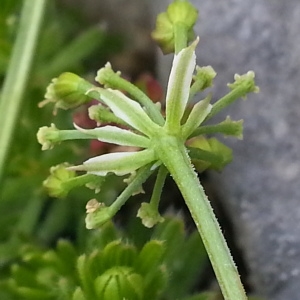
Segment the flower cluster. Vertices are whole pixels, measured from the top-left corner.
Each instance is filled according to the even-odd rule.
[[[95,139],[102,142],[117,145],[128,150],[107,153],[90,158],[79,165],[52,169],[52,174],[44,183],[54,195],[65,195],[64,188],[69,191],[71,187],[87,184],[87,180],[91,180],[92,186],[98,186],[96,176],[101,184],[107,176],[112,173],[118,176],[130,176],[126,180],[128,185],[115,200],[112,204],[108,205],[95,199],[90,200],[87,205],[86,228],[91,229],[101,226],[114,216],[131,196],[142,190],[142,185],[152,173],[157,172],[153,193],[148,203],[142,203],[138,215],[145,226],[150,227],[163,221],[158,209],[165,179],[170,174],[177,185],[190,211],[210,258],[225,299],[247,299],[235,266],[211,206],[194,170],[202,171],[208,168],[220,170],[233,159],[230,149],[214,138],[207,138],[207,134],[217,133],[242,139],[242,121],[232,121],[228,116],[224,121],[214,125],[204,125],[208,120],[239,98],[245,98],[248,93],[259,91],[255,84],[253,71],[240,75],[235,74],[233,83],[228,84],[230,91],[220,99],[211,104],[211,94],[196,103],[192,101],[195,95],[211,86],[216,73],[210,66],[197,67],[195,51],[200,38],[193,39],[193,26],[197,18],[197,11],[187,0],[175,0],[164,13],[159,16],[153,36],[160,44],[164,52],[175,52],[170,74],[163,108],[155,103],[139,88],[121,77],[121,73],[114,71],[109,63],[99,70],[95,79],[99,85],[94,85],[71,73],[65,73],[53,80],[47,91],[45,103],[54,102],[56,108],[68,109],[87,103],[88,99],[95,99],[99,104],[90,108],[90,117],[103,125],[99,127],[85,129],[74,123],[75,130],[59,130],[53,125],[49,128],[42,127],[37,135],[43,150],[50,149],[56,144],[68,139]],[[103,292],[108,283],[99,279],[98,285]],[[121,270],[124,278],[129,276],[128,270]],[[73,177],[76,171],[87,174]],[[115,277],[115,273],[108,273],[109,278]],[[137,277],[133,280],[141,280]],[[125,289],[123,295],[127,295]]]
[[[158,106],[153,103],[142,91],[122,78],[119,72],[114,72],[109,63],[97,72],[96,80],[107,88],[97,87],[87,83],[82,83],[83,79],[68,73],[61,76],[50,84],[56,95],[47,92],[48,99],[58,99],[59,106],[63,103],[65,94],[79,95],[79,99],[74,96],[74,102],[76,106],[81,99],[86,103],[86,97],[99,100],[101,104],[91,107],[91,111],[105,111],[105,123],[109,120],[115,124],[126,124],[126,128],[122,128],[117,125],[107,125],[90,129],[84,129],[74,124],[76,130],[58,130],[53,124],[49,127],[42,127],[37,134],[43,150],[49,149],[59,142],[69,139],[96,139],[100,141],[127,147],[131,147],[138,150],[109,153],[87,159],[82,165],[67,167],[68,172],[81,171],[103,178],[110,173],[114,173],[120,176],[136,173],[135,178],[128,187],[132,192],[121,198],[120,202],[116,201],[115,208],[100,206],[94,212],[88,212],[87,222],[89,229],[97,226],[113,216],[129,197],[145,180],[139,177],[149,176],[157,168],[164,165],[168,155],[168,149],[172,147],[172,142],[179,143],[185,148],[199,172],[208,167],[220,170],[231,160],[231,150],[215,139],[207,139],[203,134],[215,132],[241,137],[242,127],[242,121],[234,122],[228,118],[223,122],[216,125],[205,126],[201,124],[211,117],[221,109],[240,97],[244,97],[247,93],[257,91],[254,81],[254,73],[250,72],[241,76],[235,75],[235,82],[229,85],[231,91],[217,102],[210,104],[210,96],[196,103],[192,108],[189,102],[191,94],[211,86],[215,73],[211,67],[197,68],[194,76],[195,64],[195,49],[198,39],[189,46],[183,49],[175,56],[170,74],[169,83],[166,95],[165,117]],[[139,213],[148,227],[162,220],[157,211],[158,204],[147,207],[143,204]],[[121,88],[127,92],[132,98],[117,90],[116,87]],[[61,176],[62,180],[70,180],[65,176]],[[69,96],[67,102],[71,105]],[[161,180],[166,177],[167,171]]]

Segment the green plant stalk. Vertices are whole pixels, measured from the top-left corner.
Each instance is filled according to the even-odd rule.
[[[109,208],[112,216],[115,215],[131,196],[136,193],[139,189],[141,189],[142,185],[154,171],[154,169],[152,169],[152,165],[150,164],[151,165],[146,165],[146,166],[137,171],[137,173],[132,181],[128,185],[124,190],[110,206]]]
[[[221,98],[215,103],[213,105],[211,111],[207,116],[205,120],[206,121],[208,120],[225,108],[234,102],[238,99],[242,97],[245,97],[247,93],[247,91],[244,86],[240,85],[240,86],[232,90],[227,94]]]
[[[47,0],[24,0],[23,6],[21,14],[19,28],[10,63],[3,86],[0,101],[0,138],[1,142],[0,153],[0,182],[4,172],[4,165],[10,146],[11,141],[19,112],[21,108],[21,104],[33,59],[40,29]]]
[[[198,230],[201,236],[211,262],[221,289],[225,300],[246,300],[247,298],[243,286],[227,245],[208,199],[191,164],[189,157],[185,148],[180,140],[176,137],[169,136],[165,135],[164,137],[158,137],[159,141],[156,144],[156,150],[161,160],[167,168],[178,186],[182,194],[194,220]]]
[[[155,184],[153,190],[152,196],[150,202],[150,203],[154,208],[158,209],[159,203],[161,196],[162,191],[165,181],[166,177],[168,174],[168,172],[166,168],[162,165],[161,165],[158,172]]]
[[[214,125],[203,125],[197,128],[189,137],[190,138],[205,134],[211,134],[220,133],[229,136],[234,136],[238,138],[242,138],[242,130],[243,120],[238,120],[240,121],[234,121],[230,123],[226,123],[224,122]]]
[[[187,27],[185,24],[181,23],[175,23],[174,26],[174,31],[175,49],[175,54],[178,54],[183,48],[187,47],[188,42],[188,38]]]

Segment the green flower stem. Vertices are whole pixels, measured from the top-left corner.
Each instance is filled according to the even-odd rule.
[[[140,189],[142,185],[154,171],[153,167],[152,169],[153,164],[148,164],[147,166],[143,167],[137,171],[137,173],[134,178],[123,191],[117,198],[109,207],[110,212],[111,216],[114,216],[120,209],[130,197],[134,194]]]
[[[95,135],[89,135],[88,133],[79,131],[80,130],[59,130],[58,133],[57,142],[60,141],[72,140],[85,139],[95,139]]]
[[[201,91],[205,83],[205,81],[203,80],[198,80],[193,82],[190,88],[189,97],[189,101],[188,99],[189,104],[191,101],[199,91]]]
[[[167,136],[161,136],[155,145],[157,153],[163,163],[167,168],[178,186],[184,198],[194,220],[198,230],[201,236],[222,291],[225,300],[246,300],[247,298],[237,270],[219,226],[211,206],[195,172],[194,171],[186,150],[181,141],[175,137]]]
[[[21,103],[30,71],[41,25],[47,0],[25,0],[23,6],[20,21],[19,29],[12,55],[11,60],[3,86],[0,102],[0,138],[1,142],[0,153],[0,181],[4,171],[4,166],[9,149],[14,130],[21,107]]]
[[[205,134],[209,134],[220,133],[227,136],[233,136],[242,139],[243,124],[243,120],[238,120],[240,121],[233,121],[229,122],[225,121],[220,123],[216,125],[204,125],[197,128],[189,137],[190,138]]]
[[[153,190],[152,196],[150,200],[150,203],[152,207],[158,209],[159,203],[161,196],[162,191],[165,181],[166,177],[168,173],[168,171],[163,165],[161,166],[160,166],[156,180]]]
[[[83,175],[74,177],[62,183],[64,189],[68,191],[69,191],[76,187],[85,185],[95,181],[95,179],[99,179],[96,181],[100,182],[105,180],[103,179],[106,177],[101,177],[91,174],[85,174]]]
[[[221,165],[223,160],[223,157],[208,151],[198,148],[191,147],[187,147],[189,154],[189,155],[191,158],[192,159],[197,159],[203,161],[208,162],[212,164]]]
[[[176,22],[174,25],[174,32],[175,50],[175,54],[177,54],[183,49],[187,47],[188,43],[188,28],[185,24],[180,22]]]
[[[221,98],[215,103],[213,105],[211,111],[208,115],[205,120],[206,121],[210,119],[215,115],[238,99],[245,96],[249,91],[244,85],[240,85],[232,90],[227,94]]]

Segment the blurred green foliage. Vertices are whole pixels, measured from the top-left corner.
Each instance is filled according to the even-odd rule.
[[[1,299],[13,300],[24,299],[54,299],[71,299],[75,300],[80,299],[123,300],[126,294],[126,299],[163,299],[167,300],[180,299],[187,296],[198,281],[199,276],[203,271],[207,259],[204,247],[197,232],[187,236],[182,219],[178,217],[167,218],[166,222],[159,225],[152,231],[147,230],[143,242],[129,229],[121,230],[109,222],[100,229],[85,233],[84,237],[79,244],[75,245],[66,240],[59,240],[55,249],[48,249],[32,244],[24,244],[17,252],[18,260],[8,268],[9,278],[0,281]],[[207,300],[212,299],[204,295],[185,299],[200,299]]]
[[[66,143],[57,149],[43,153],[36,139],[36,133],[39,127],[54,120],[51,108],[40,109],[37,104],[43,100],[45,89],[51,79],[66,70],[75,71],[88,77],[90,71],[94,71],[108,59],[108,55],[121,50],[122,44],[122,38],[108,33],[98,24],[90,24],[85,16],[81,15],[80,11],[63,7],[60,1],[48,1],[44,22],[35,56],[34,63],[24,97],[10,150],[5,166],[5,174],[0,187],[0,265],[4,264],[14,258],[16,252],[11,250],[20,246],[23,242],[33,238],[45,244],[51,244],[59,235],[66,234],[75,235],[74,226],[78,226],[79,221],[84,213],[84,203],[89,195],[88,191],[78,191],[63,201],[54,201],[42,190],[42,181],[48,176],[50,166],[65,160],[77,160],[87,155],[88,148],[85,143]],[[4,0],[1,2],[0,19],[0,82],[3,82],[17,32],[22,1],[16,0]],[[67,112],[60,112],[55,118],[55,122],[65,127],[72,127],[72,115]],[[72,200],[72,209],[69,208]]]

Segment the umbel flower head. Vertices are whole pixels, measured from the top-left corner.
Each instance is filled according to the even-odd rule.
[[[62,76],[52,82],[53,100],[57,107],[70,108],[86,102],[89,98],[100,101],[101,109],[91,110],[91,115],[98,120],[99,115],[105,115],[105,125],[91,129],[84,129],[74,123],[75,130],[62,130],[51,135],[45,127],[39,131],[38,136],[45,150],[62,141],[70,139],[93,139],[125,147],[129,150],[103,154],[89,159],[79,165],[68,167],[69,172],[79,171],[91,176],[98,176],[100,181],[112,173],[121,176],[129,175],[128,185],[110,206],[93,199],[88,202],[87,209],[86,226],[90,229],[100,226],[114,216],[124,203],[133,195],[142,190],[142,185],[153,172],[157,171],[157,177],[149,203],[143,203],[138,213],[144,225],[150,227],[164,220],[158,213],[159,202],[166,176],[170,173],[178,187],[190,211],[210,258],[225,299],[246,299],[244,290],[215,216],[195,171],[196,167],[200,171],[209,168],[220,170],[232,159],[231,150],[215,139],[206,138],[206,134],[218,133],[242,138],[242,121],[233,121],[229,118],[217,125],[205,125],[206,121],[240,97],[245,98],[248,93],[258,91],[254,81],[254,72],[234,76],[235,82],[228,85],[231,91],[211,105],[211,94],[192,106],[190,100],[198,93],[211,86],[216,73],[211,67],[200,68],[196,66],[195,49],[199,41],[199,37],[189,45],[193,25],[197,17],[197,11],[185,0],[175,0],[157,25],[156,37],[165,52],[174,51],[175,53],[167,87],[164,112],[161,111],[161,107],[152,102],[148,96],[135,86],[121,77],[119,72],[114,72],[109,62],[97,72],[96,80],[102,87],[95,86],[75,75]],[[106,279],[97,283],[104,287],[107,283]],[[66,186],[60,179],[59,187]],[[76,184],[82,185],[80,177]],[[123,272],[124,278],[130,274]],[[75,180],[67,178],[67,182]],[[110,272],[109,277],[115,275]],[[63,194],[60,189],[58,194]]]
[[[113,71],[110,64],[99,70],[96,77],[97,81],[107,88],[97,87],[85,82],[81,77],[68,75],[75,82],[65,81],[65,76],[61,76],[51,83],[51,89],[58,90],[57,85],[68,96],[57,99],[59,105],[65,108],[64,101],[70,102],[70,95],[73,95],[76,105],[82,99],[93,98],[99,100],[101,106],[105,105],[109,110],[105,117],[107,122],[110,113],[113,122],[119,120],[127,126],[122,128],[117,125],[107,125],[90,129],[84,129],[74,124],[76,130],[59,130],[52,124],[49,130],[43,126],[38,133],[38,138],[43,150],[52,148],[54,144],[69,139],[96,139],[100,141],[127,147],[137,150],[103,154],[89,159],[80,165],[68,167],[68,171],[81,171],[103,178],[111,173],[121,176],[135,174],[134,178],[112,206],[99,205],[94,211],[88,213],[87,220],[89,228],[93,228],[101,224],[115,214],[129,197],[134,193],[154,170],[164,165],[168,168],[168,156],[177,148],[189,153],[191,159],[199,168],[199,172],[208,167],[220,170],[232,159],[230,149],[216,140],[209,140],[202,134],[220,132],[227,135],[241,136],[242,122],[234,122],[229,119],[216,125],[205,126],[201,124],[210,118],[222,108],[240,97],[244,97],[248,93],[257,91],[254,81],[254,72],[249,72],[243,76],[235,75],[236,81],[229,85],[231,91],[214,104],[210,103],[210,96],[198,102],[191,108],[189,102],[191,93],[195,94],[195,85],[199,91],[211,86],[215,73],[211,67],[197,68],[194,76],[196,64],[195,49],[200,39],[196,39],[192,44],[175,54],[168,84],[165,103],[165,118],[160,110],[145,94],[132,84],[121,78],[120,73]],[[157,211],[158,204],[157,197],[153,200],[156,205],[149,205],[146,213],[139,212],[140,217],[146,216],[144,221],[149,227],[162,220]],[[127,95],[115,88],[121,88],[126,91]],[[163,183],[167,173],[160,179]],[[149,219],[150,215],[155,216],[153,220]]]

